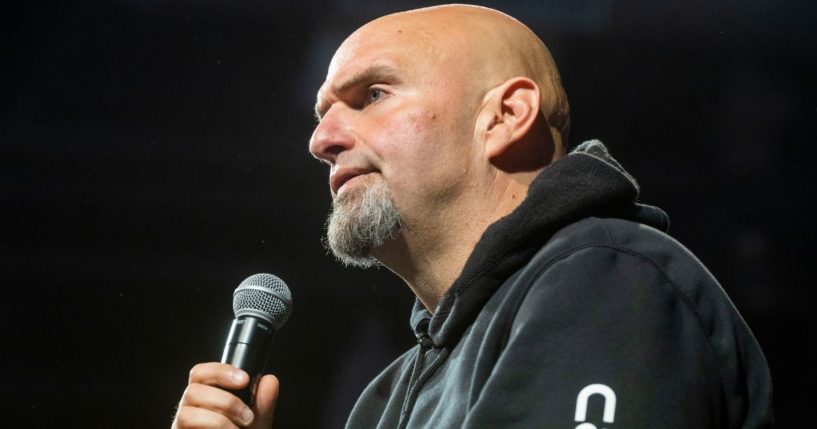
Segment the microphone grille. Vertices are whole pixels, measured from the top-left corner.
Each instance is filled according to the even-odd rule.
[[[291,293],[285,282],[275,275],[264,273],[259,273],[248,277],[235,289],[233,296],[233,309],[236,317],[248,315],[263,318],[272,324],[273,328],[277,330],[287,321],[292,309]]]

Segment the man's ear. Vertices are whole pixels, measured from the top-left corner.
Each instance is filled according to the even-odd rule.
[[[533,130],[536,120],[539,115],[540,101],[540,91],[537,84],[529,78],[523,77],[514,77],[488,92],[484,101],[481,115],[485,119],[476,123],[485,128],[477,131],[484,139],[485,153],[489,159],[494,159],[506,152],[512,146]]]

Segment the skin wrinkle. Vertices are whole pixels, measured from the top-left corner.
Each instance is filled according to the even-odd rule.
[[[343,42],[330,64],[326,81],[319,90],[316,108],[321,118],[309,145],[314,156],[330,164],[332,173],[343,168],[365,168],[375,175],[348,185],[358,187],[384,182],[400,217],[400,230],[390,239],[373,248],[371,254],[404,280],[431,312],[461,270],[485,228],[512,211],[527,194],[528,185],[541,170],[564,154],[563,142],[566,138],[568,107],[554,63],[543,43],[522,23],[499,12],[476,6],[455,5],[435,7],[389,15],[364,25]],[[395,71],[386,83],[360,79],[353,89],[348,85],[368,69],[386,65]],[[370,104],[361,103],[370,85],[383,83],[383,97]]]

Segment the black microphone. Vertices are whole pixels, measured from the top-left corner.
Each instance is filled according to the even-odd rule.
[[[222,357],[220,362],[232,365],[248,373],[250,380],[246,388],[232,392],[249,405],[253,404],[258,382],[263,374],[269,355],[274,334],[287,321],[292,309],[292,302],[290,290],[280,278],[271,274],[259,273],[246,278],[236,289],[233,294],[233,308],[235,317],[230,330]]]

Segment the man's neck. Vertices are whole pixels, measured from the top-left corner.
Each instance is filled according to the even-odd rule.
[[[436,214],[431,221],[415,222],[405,222],[399,236],[389,241],[373,252],[374,256],[392,271],[403,279],[421,302],[433,314],[445,294],[463,270],[465,264],[485,230],[496,221],[512,212],[527,196],[527,186],[515,181],[507,181],[494,188],[486,196],[461,204],[458,208],[442,211]]]

